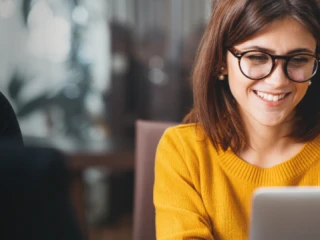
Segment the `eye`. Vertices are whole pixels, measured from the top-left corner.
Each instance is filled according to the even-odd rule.
[[[257,60],[261,61],[268,60],[268,57],[265,55],[251,55],[247,57],[251,60]]]
[[[313,64],[314,60],[314,57],[306,55],[297,55],[299,56],[295,56],[290,59],[289,64],[292,66],[302,66],[306,64],[310,64],[309,63]]]
[[[304,57],[293,57],[295,58],[291,58],[290,61],[295,64],[297,64],[306,63],[310,61],[308,58]]]
[[[249,61],[254,64],[263,64],[268,62],[270,58],[267,54],[262,53],[258,52],[251,52],[244,55],[244,56],[247,62],[248,61]]]

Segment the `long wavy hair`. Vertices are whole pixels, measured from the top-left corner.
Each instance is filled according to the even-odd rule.
[[[238,110],[236,102],[229,88],[228,81],[219,81],[218,77],[221,68],[226,60],[227,49],[249,38],[261,30],[268,24],[276,20],[286,17],[291,17],[296,19],[302,23],[314,36],[317,41],[317,56],[319,56],[320,36],[320,8],[317,0],[217,0],[213,2],[211,17],[206,29],[199,47],[192,77],[192,83],[194,102],[193,108],[185,118],[183,122],[192,123],[196,123],[202,126],[206,134],[216,148],[221,147],[224,151],[230,147],[235,153],[249,146],[248,139],[242,119]],[[304,98],[296,107],[296,114],[294,126],[289,136],[298,142],[306,142],[315,138],[320,132],[320,69],[312,80],[312,86],[310,86]]]

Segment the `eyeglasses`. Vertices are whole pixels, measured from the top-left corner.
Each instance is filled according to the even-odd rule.
[[[301,83],[310,80],[316,73],[319,65],[319,61],[314,55],[301,53],[289,56],[272,55],[268,53],[261,51],[253,50],[239,53],[230,47],[229,51],[238,59],[239,67],[244,76],[252,80],[261,80],[269,76],[272,72],[275,66],[275,59],[283,59],[285,62],[284,67],[284,71],[287,77],[292,81]]]

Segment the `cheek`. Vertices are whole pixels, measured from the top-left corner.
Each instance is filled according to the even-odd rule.
[[[233,55],[229,54],[228,55],[227,60],[227,64],[229,83],[230,87],[234,85],[237,85],[235,86],[246,84],[247,80],[248,80],[242,73],[239,66],[238,59],[236,59]]]
[[[237,78],[233,78],[229,81],[229,85],[231,93],[234,98],[238,104],[242,105],[243,104],[247,101],[247,85],[242,82],[239,76],[235,77]]]
[[[232,61],[232,59],[229,59],[228,64],[228,80],[229,86],[233,94],[233,90],[235,90],[240,82],[239,82],[241,75],[240,75],[241,73],[239,68],[236,62]]]
[[[227,61],[228,77],[228,81],[231,92],[235,99],[239,102],[243,97],[247,95],[248,90],[254,83],[254,81],[250,80],[243,75],[240,69],[238,64],[238,60],[231,55],[228,54]]]
[[[300,102],[306,94],[306,93],[308,89],[309,85],[308,83],[304,84],[298,85],[296,89],[297,89],[297,93],[298,101]]]
[[[237,95],[246,94],[250,89],[255,82],[247,78],[236,68],[232,68],[229,72],[229,76],[228,80],[230,89],[232,93],[234,96]]]
[[[240,73],[240,71],[238,63],[238,59],[237,59],[230,53],[228,53],[227,56],[227,65],[228,75],[232,75],[233,76],[239,73]]]

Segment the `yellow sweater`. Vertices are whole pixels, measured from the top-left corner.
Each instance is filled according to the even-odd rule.
[[[203,135],[200,128],[196,129],[194,123],[170,128],[165,133],[159,143],[156,156],[154,196],[154,202],[156,210],[156,232],[158,240],[192,240],[197,239],[214,240],[240,240],[248,239],[248,233],[252,192],[258,187],[263,186],[293,186],[320,185],[320,137],[306,144],[302,150],[294,157],[281,164],[265,169],[250,165],[236,156],[231,150],[223,151],[217,151]]]

